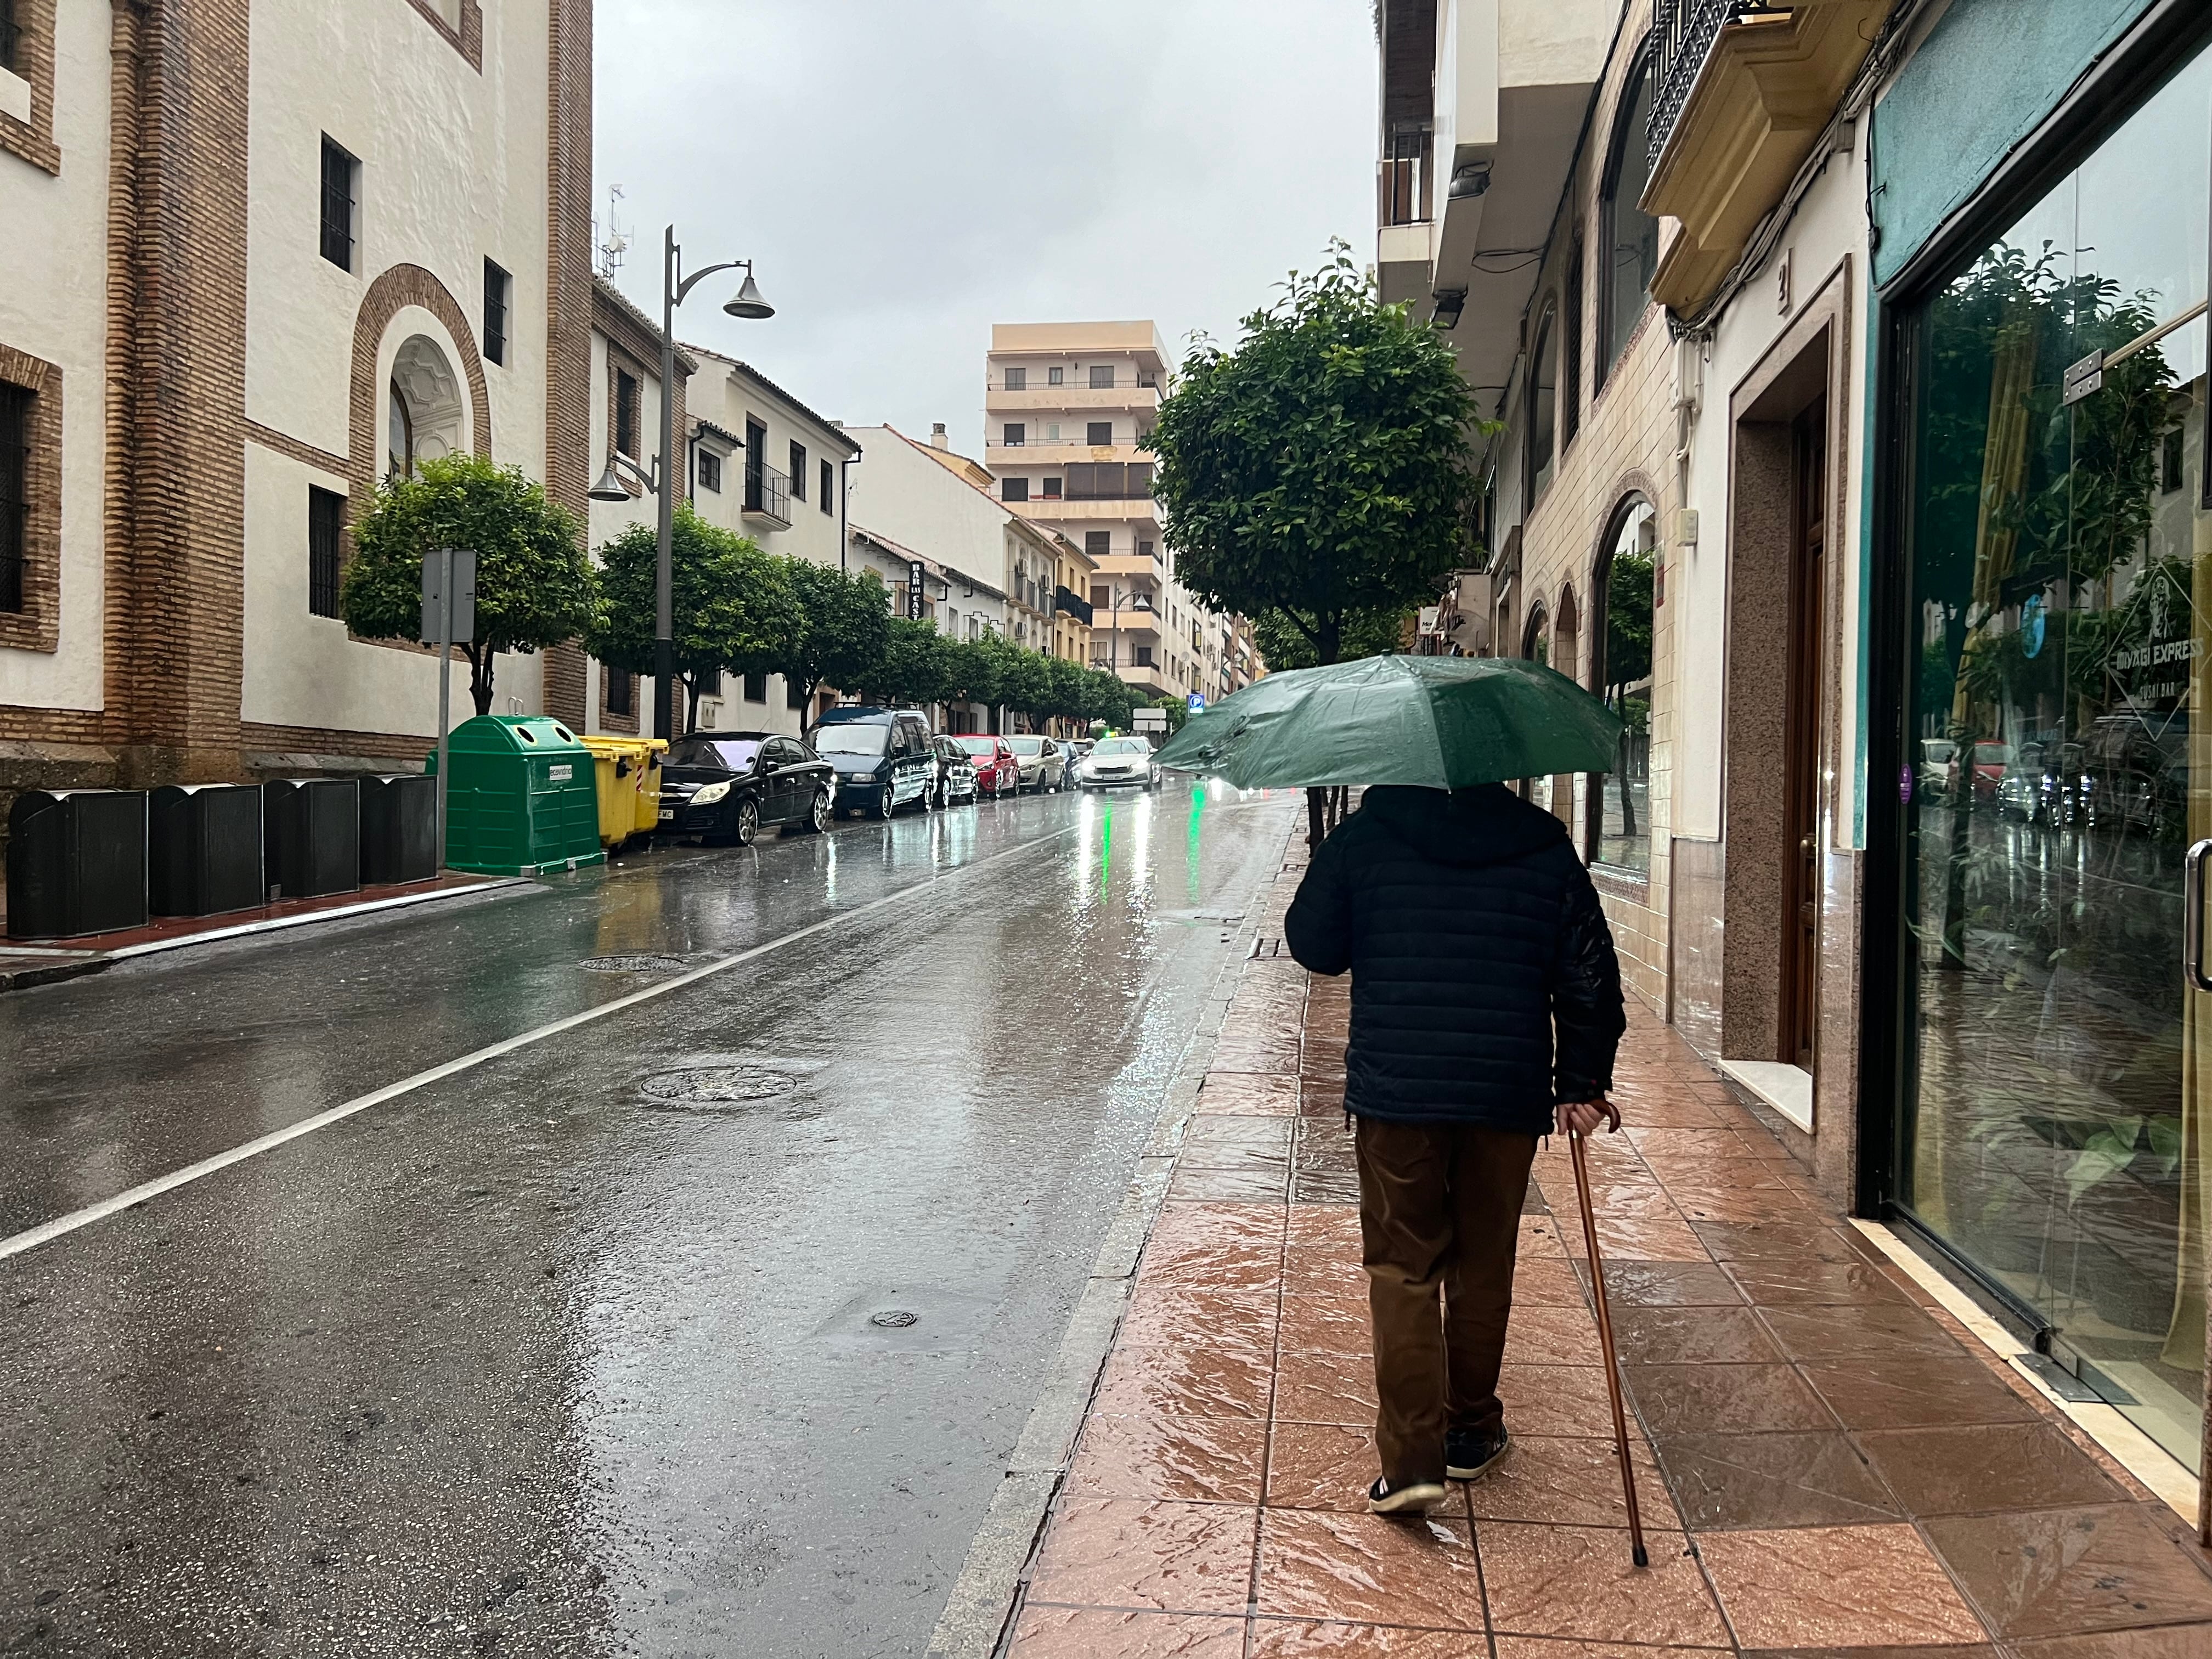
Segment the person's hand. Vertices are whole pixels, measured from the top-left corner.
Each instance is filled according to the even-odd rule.
[[[1619,1109],[1601,1094],[1592,1101],[1559,1103],[1556,1108],[1557,1131],[1561,1134],[1576,1133],[1586,1136],[1595,1133],[1601,1123],[1607,1126],[1608,1133],[1618,1132],[1621,1121]]]

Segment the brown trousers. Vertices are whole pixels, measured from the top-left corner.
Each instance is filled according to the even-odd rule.
[[[1362,1117],[1356,1123],[1364,1265],[1369,1276],[1378,1409],[1376,1436],[1382,1474],[1392,1486],[1443,1479],[1446,1428],[1478,1429],[1498,1425],[1504,1415],[1497,1389],[1510,1309],[1518,1222],[1538,1138],[1471,1125],[1413,1126]]]

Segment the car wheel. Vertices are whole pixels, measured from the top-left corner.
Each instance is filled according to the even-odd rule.
[[[811,833],[819,834],[826,830],[833,817],[831,797],[827,791],[817,791],[813,797],[805,828]]]
[[[757,803],[750,797],[739,799],[734,816],[732,839],[738,847],[750,846],[757,836],[760,821]]]
[[[892,787],[888,782],[881,789],[878,795],[877,815],[881,820],[889,821],[893,816],[896,807]]]

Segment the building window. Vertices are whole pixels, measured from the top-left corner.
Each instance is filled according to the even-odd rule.
[[[1115,383],[1115,373],[1114,366],[1109,364],[1093,364],[1089,370],[1089,386],[1093,389],[1112,389]]]
[[[1026,426],[1024,422],[1006,422],[1003,427],[1003,447],[1024,447]]]
[[[1063,494],[1063,480],[1060,477],[1045,477],[1042,482],[1042,495],[1048,499],[1060,499]]]
[[[1583,340],[1584,263],[1583,243],[1577,234],[1569,259],[1564,296],[1563,361],[1562,449],[1571,442],[1579,427],[1580,384]]]
[[[808,454],[805,446],[794,441],[790,443],[788,450],[790,484],[790,494],[794,499],[805,500],[807,483],[806,477]]]
[[[396,376],[389,386],[388,477],[398,480],[413,477],[415,460],[415,439],[412,410]]]
[[[349,271],[354,269],[355,224],[358,161],[349,153],[325,136],[321,140],[320,251],[324,258]]]
[[[21,613],[27,609],[26,583],[29,508],[28,495],[29,447],[33,394],[26,387],[0,383],[0,612]]]
[[[1085,532],[1085,550],[1087,556],[1094,561],[1111,555],[1111,532],[1103,530],[1093,530]]]
[[[1528,500],[1532,504],[1540,498],[1553,477],[1556,456],[1557,363],[1553,343],[1556,309],[1547,305],[1538,327],[1528,376]]]
[[[1009,367],[1004,370],[1004,388],[1008,391],[1022,391],[1027,389],[1026,368]]]
[[[1140,558],[1151,558],[1155,556],[1154,543],[1150,538],[1139,538],[1137,543],[1137,556]]]
[[[1088,444],[1092,447],[1109,447],[1114,442],[1112,422],[1089,422],[1086,427]]]
[[[1599,300],[1599,321],[1602,332],[1598,382],[1601,386],[1630,339],[1650,301],[1650,287],[1657,261],[1658,223],[1638,205],[1649,180],[1650,159],[1647,137],[1652,103],[1651,77],[1648,64],[1639,72],[1631,94],[1623,100],[1624,116],[1616,124],[1611,159],[1601,198],[1601,237],[1606,257]]]
[[[1052,367],[1048,369],[1048,383],[1054,387],[1064,385],[1065,371],[1061,367]]]
[[[602,665],[602,674],[605,713],[611,716],[634,717],[635,714],[635,677],[630,673]]]
[[[639,457],[641,447],[641,390],[639,379],[618,367],[615,371],[614,444],[618,452],[635,461]]]
[[[1649,734],[1653,641],[1656,518],[1650,504],[1639,495],[1623,506],[1592,589],[1599,611],[1591,632],[1599,652],[1589,682],[1624,720],[1614,773],[1590,776],[1587,791],[1592,856],[1596,861],[1642,872],[1649,869],[1650,842],[1649,799]]]
[[[833,463],[827,459],[819,461],[819,482],[818,500],[819,510],[825,514],[834,514],[836,490]]]
[[[807,699],[803,686],[799,679],[787,677],[786,680],[787,708],[793,710],[804,710],[807,705]]]
[[[763,703],[767,702],[767,676],[763,673],[747,673],[743,678],[743,696],[744,702]]]
[[[508,309],[511,278],[508,272],[487,258],[483,269],[483,356],[491,362],[503,365],[507,361]]]
[[[1111,594],[1109,586],[1095,585],[1090,587],[1090,602],[1095,611],[1111,610]]]
[[[702,447],[696,453],[696,488],[715,493],[720,493],[722,465],[721,458],[713,452]]]
[[[1030,495],[1028,477],[1009,477],[1001,480],[1001,499],[1007,501],[1026,501]]]
[[[0,0],[0,68],[13,72],[18,71],[17,42],[20,32],[15,18],[16,0]]]
[[[343,495],[311,485],[308,489],[307,540],[308,561],[308,609],[311,615],[333,618],[340,617],[341,551],[346,498]]]
[[[1154,666],[1153,651],[1152,647],[1146,645],[1133,645],[1132,650],[1133,666],[1146,668]]]

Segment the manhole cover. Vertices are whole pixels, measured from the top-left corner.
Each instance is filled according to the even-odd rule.
[[[584,959],[579,965],[586,970],[609,973],[667,973],[681,971],[686,965],[682,958],[670,956],[649,954],[612,954]]]
[[[680,1106],[694,1106],[748,1103],[775,1098],[790,1091],[793,1081],[782,1074],[742,1067],[696,1067],[652,1075],[643,1080],[639,1088],[648,1102]]]
[[[895,1309],[879,1311],[870,1316],[869,1322],[877,1327],[896,1328],[908,1327],[917,1322],[918,1316],[911,1310]]]

